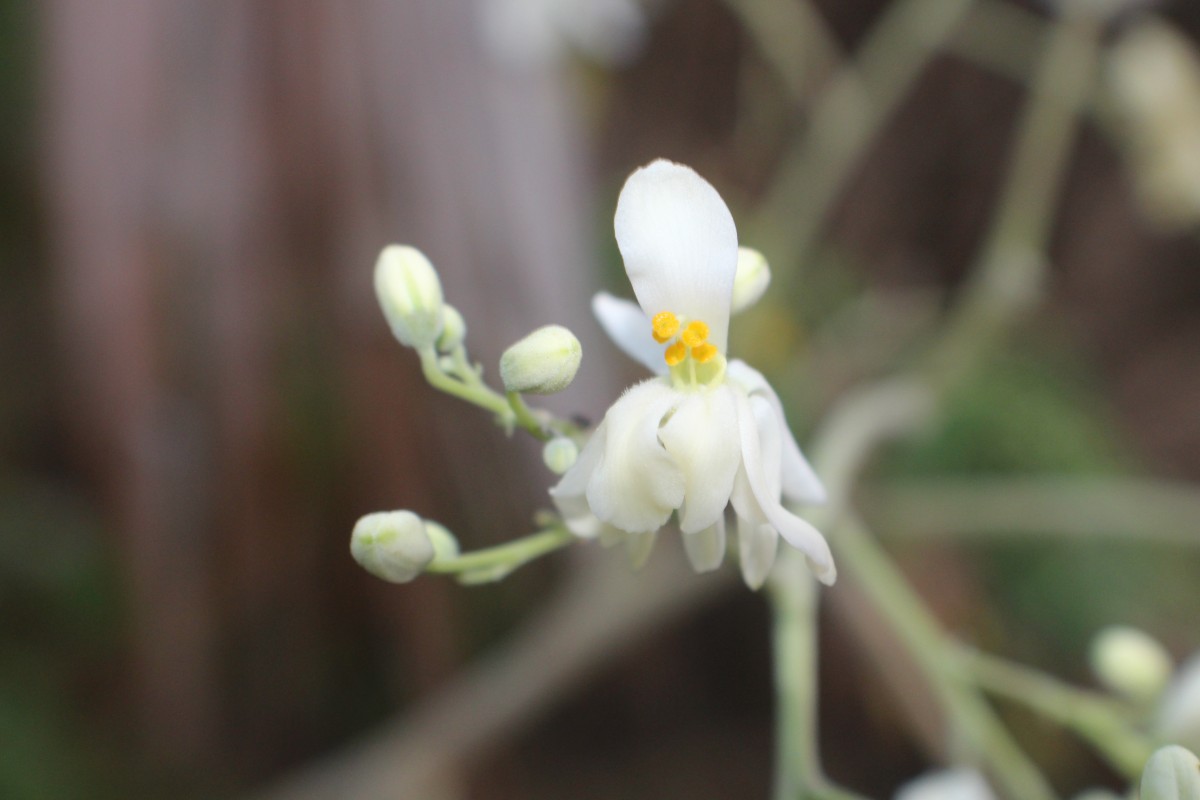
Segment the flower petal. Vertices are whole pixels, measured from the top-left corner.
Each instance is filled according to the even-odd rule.
[[[774,562],[777,552],[779,535],[770,524],[760,524],[740,516],[737,519],[737,531],[740,565],[745,583],[753,590],[759,589],[765,581]]]
[[[605,433],[601,458],[588,480],[586,495],[589,507],[600,520],[630,533],[653,531],[662,526],[684,500],[685,478],[658,439],[659,426],[662,419],[680,399],[680,394],[662,380],[650,379],[634,386],[615,402],[604,417]]]
[[[710,341],[723,353],[726,349],[733,286],[737,263],[737,232],[730,210],[713,187],[690,168],[661,159],[635,171],[626,182],[619,197],[614,222],[617,242],[638,301],[648,317],[666,311],[708,324]]]
[[[679,517],[681,530],[685,533],[693,533],[713,525],[728,504],[741,457],[741,449],[737,431],[738,416],[732,387],[722,385],[711,390],[686,393],[670,418],[659,431],[659,440],[683,475],[686,489]]]
[[[664,347],[653,339],[650,320],[636,303],[618,298],[604,291],[593,296],[592,306],[593,311],[600,325],[620,350],[658,375],[666,375],[669,369],[663,357]]]
[[[742,447],[744,483],[748,486],[758,509],[750,508],[744,493],[735,491],[732,497],[738,514],[754,519],[761,515],[793,546],[805,554],[815,574],[823,583],[832,584],[836,579],[836,571],[828,545],[821,533],[809,523],[786,510],[780,503],[778,479],[771,474],[770,465],[763,455],[774,456],[770,451],[770,443],[779,441],[782,433],[777,414],[769,401],[759,396],[749,397],[741,393],[734,392],[738,410],[738,424]]]
[[[699,573],[709,572],[719,568],[724,559],[726,548],[726,527],[723,513],[713,524],[696,532],[683,534],[685,550],[694,570]]]
[[[761,396],[768,400],[778,417],[783,436],[782,465],[782,495],[791,502],[809,505],[820,505],[827,502],[827,493],[821,481],[803,454],[787,423],[782,404],[778,396],[762,374],[740,360],[732,360],[727,367],[727,376],[753,396]]]
[[[632,569],[639,570],[643,568],[647,561],[657,538],[657,529],[646,532],[627,533],[625,539],[627,558]]]
[[[570,531],[580,537],[593,538],[601,531],[603,524],[592,512],[586,499],[586,489],[593,473],[601,460],[606,434],[606,421],[602,421],[583,448],[575,463],[549,492],[565,523]]]

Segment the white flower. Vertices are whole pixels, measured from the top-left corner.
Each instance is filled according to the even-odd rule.
[[[995,796],[982,776],[975,770],[964,768],[952,768],[927,773],[904,785],[896,795],[894,800],[995,800]]]
[[[818,530],[786,509],[782,502],[823,503],[826,493],[787,427],[780,400],[761,374],[742,362],[724,357],[739,253],[733,216],[714,188],[688,167],[660,160],[633,172],[620,194],[615,217],[616,239],[639,304],[600,293],[592,305],[601,324],[620,348],[657,375],[630,388],[613,404],[572,467],[550,492],[569,527],[579,536],[625,539],[636,557],[644,558],[657,531],[676,513],[687,553],[698,572],[719,567],[726,549],[725,511],[733,505],[743,577],[751,587],[761,586],[775,558],[778,535],[805,554],[817,578],[830,585],[837,577],[829,547]]]

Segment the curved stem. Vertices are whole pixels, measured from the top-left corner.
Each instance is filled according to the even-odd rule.
[[[471,582],[480,582],[499,579],[519,567],[541,556],[572,543],[576,538],[564,527],[556,527],[509,541],[503,544],[466,553],[453,558],[436,560],[426,568],[427,572],[443,574],[457,574]]]
[[[1048,718],[1072,730],[1091,743],[1119,770],[1129,779],[1136,779],[1153,751],[1155,745],[1134,731],[1126,718],[1128,709],[1111,699],[1067,685],[1039,671],[961,645],[955,654],[955,660],[964,676],[986,690],[1027,706]]]
[[[1024,800],[1051,800],[1056,795],[1038,768],[1021,750],[987,703],[973,687],[964,684],[954,666],[952,645],[926,607],[858,519],[848,514],[830,539],[846,572],[852,574],[879,614],[887,620],[935,693],[953,725],[965,736],[972,753],[987,763],[994,778],[1012,797]]]

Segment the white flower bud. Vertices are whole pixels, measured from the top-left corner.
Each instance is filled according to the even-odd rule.
[[[579,452],[577,444],[570,437],[558,436],[547,442],[543,450],[543,460],[547,467],[556,474],[564,474],[576,462]]]
[[[745,247],[739,247],[737,264],[732,297],[732,313],[736,314],[757,302],[768,288],[771,278],[769,265],[765,258],[759,251]]]
[[[1158,750],[1150,757],[1143,772],[1140,785],[1140,800],[1200,800],[1200,759],[1188,750],[1177,745],[1169,745]]]
[[[1144,700],[1154,698],[1164,689],[1170,677],[1173,667],[1171,656],[1158,641],[1141,630],[1125,626],[1112,626],[1101,631],[1093,641],[1090,654],[1091,666],[1098,679],[1108,688],[1132,698]]]
[[[467,332],[467,326],[461,313],[451,305],[445,303],[442,307],[442,329],[437,341],[437,347],[440,352],[447,353],[452,352],[463,343]]]
[[[550,325],[536,330],[508,348],[503,354],[500,361],[500,374],[507,391],[516,393],[549,394],[561,391],[571,383],[580,364],[582,352],[580,343],[573,333],[562,326]]]
[[[351,552],[356,561],[366,570],[377,577],[395,583],[409,582],[422,572],[436,556],[435,546],[422,519],[410,511],[368,513],[358,521],[352,533]]]
[[[1191,657],[1178,671],[1161,698],[1156,725],[1157,733],[1165,739],[1179,742],[1188,746],[1200,748],[1200,653]]]
[[[436,270],[421,251],[409,246],[390,245],[381,252],[375,268],[375,287],[378,300],[396,338],[405,346],[423,348],[433,345],[442,331],[443,321],[443,294]]]

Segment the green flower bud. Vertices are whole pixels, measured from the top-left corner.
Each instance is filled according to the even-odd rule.
[[[433,345],[443,330],[443,294],[436,270],[420,251],[410,246],[392,245],[384,248],[375,266],[375,287],[378,300],[396,338],[405,346],[423,348]]]
[[[440,352],[447,353],[452,352],[463,343],[467,332],[467,328],[464,318],[456,308],[445,303],[442,307],[442,329],[437,341],[437,347]]]
[[[765,292],[771,280],[769,264],[760,252],[751,248],[739,247],[732,299],[732,313],[736,314],[757,302]]]
[[[1144,632],[1135,628],[1123,626],[1112,626],[1100,632],[1092,643],[1090,657],[1092,668],[1101,682],[1110,689],[1135,699],[1147,700],[1155,697],[1163,690],[1170,678],[1173,667],[1171,656],[1159,642]]]
[[[516,393],[549,394],[561,391],[571,383],[580,364],[582,352],[580,343],[573,333],[562,326],[550,325],[536,330],[508,348],[500,359],[500,374],[507,391]]]
[[[355,560],[370,573],[384,580],[395,583],[409,582],[423,571],[436,556],[435,545],[423,520],[411,511],[394,511],[368,514],[360,519],[353,530],[350,549]]]
[[[1200,758],[1179,745],[1170,745],[1157,750],[1150,758],[1143,772],[1140,785],[1140,800],[1200,800]]]
[[[559,436],[548,441],[543,449],[543,460],[547,467],[556,474],[562,475],[574,464],[578,457],[579,451],[578,445],[569,437]]]

